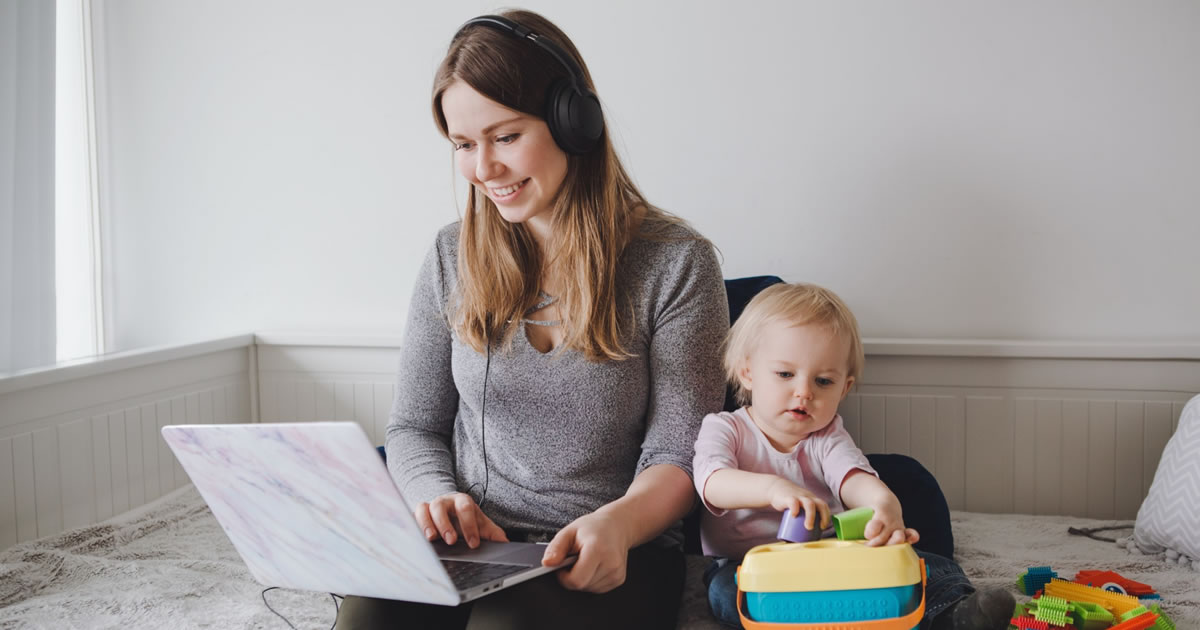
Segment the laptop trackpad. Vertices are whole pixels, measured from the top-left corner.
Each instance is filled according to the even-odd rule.
[[[451,559],[465,561],[487,562],[528,566],[540,566],[542,558],[547,545],[530,543],[507,543],[487,541],[481,541],[479,547],[471,549],[466,545],[461,543],[451,546],[439,541],[432,543],[439,558]]]

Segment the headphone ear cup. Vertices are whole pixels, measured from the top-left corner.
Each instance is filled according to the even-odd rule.
[[[591,152],[596,146],[603,132],[604,124],[602,111],[598,99],[589,92],[577,89],[571,81],[563,79],[555,82],[547,92],[546,120],[556,144],[570,155],[581,155]]]

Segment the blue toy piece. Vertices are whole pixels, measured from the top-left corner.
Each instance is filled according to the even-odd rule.
[[[1038,591],[1042,589],[1054,578],[1058,577],[1057,573],[1047,566],[1041,567],[1029,567],[1026,572],[1019,576],[1017,584],[1026,595],[1033,595]]]

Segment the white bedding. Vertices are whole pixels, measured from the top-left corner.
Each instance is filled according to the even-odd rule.
[[[137,510],[96,525],[20,545],[0,553],[0,628],[283,628],[287,626],[265,606],[260,594],[264,587],[254,582],[199,495],[188,485]],[[1067,527],[1100,527],[1114,523],[1072,517],[952,513],[959,562],[975,583],[1015,588],[1016,577],[1029,566],[1049,566],[1068,579],[1084,569],[1112,570],[1156,588],[1163,597],[1163,608],[1180,630],[1200,628],[1200,573],[1153,557],[1132,554],[1116,545],[1067,534]],[[279,589],[265,594],[273,607],[298,628],[329,628],[336,613],[330,595]],[[688,582],[679,628],[706,630],[719,627],[709,617],[700,575],[706,560],[690,557]]]

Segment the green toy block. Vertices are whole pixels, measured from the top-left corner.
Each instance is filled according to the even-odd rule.
[[[1070,608],[1067,601],[1061,598],[1050,596],[1043,596],[1037,600],[1037,608],[1034,616],[1039,621],[1044,621],[1056,626],[1066,626],[1070,622],[1068,612]]]
[[[868,507],[859,507],[832,516],[836,535],[839,540],[856,540],[865,539],[865,527],[873,517],[874,513],[873,509]]]
[[[1074,625],[1077,630],[1101,630],[1111,627],[1114,621],[1113,615],[1097,603],[1073,601],[1071,605],[1074,620]]]
[[[1173,621],[1163,612],[1158,604],[1153,604],[1150,608],[1151,611],[1158,615],[1154,626],[1152,626],[1153,630],[1176,630],[1176,627]]]
[[[1130,610],[1120,616],[1118,620],[1120,622],[1124,622],[1144,614],[1150,611],[1143,606],[1138,606]]]

